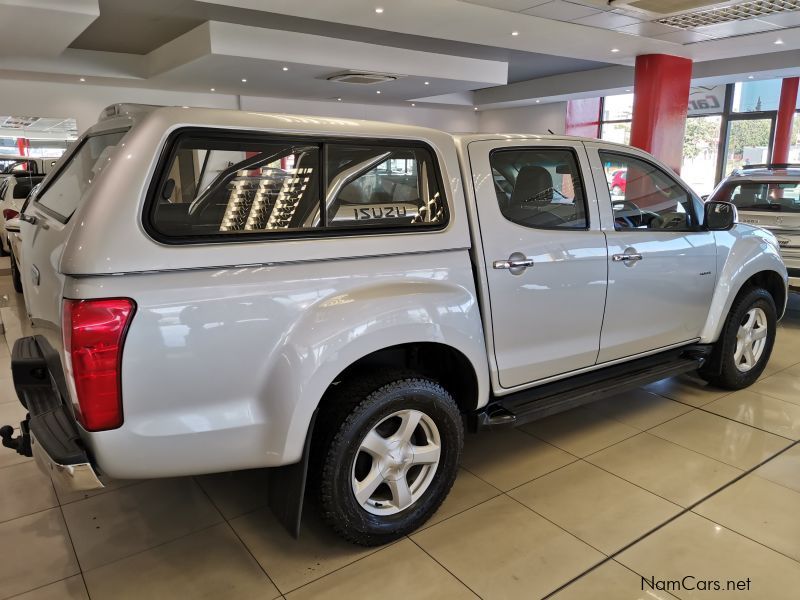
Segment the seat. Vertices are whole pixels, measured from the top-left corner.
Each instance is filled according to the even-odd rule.
[[[523,206],[543,206],[551,203],[553,196],[553,180],[548,170],[543,167],[536,165],[527,165],[520,170],[517,176],[511,198],[511,206],[515,208]]]

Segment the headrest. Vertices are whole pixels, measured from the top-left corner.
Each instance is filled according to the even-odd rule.
[[[553,184],[552,177],[547,169],[543,167],[535,165],[529,165],[522,168],[518,173],[512,195],[511,201],[512,205],[523,205],[527,204],[540,205],[544,205],[548,204],[552,201],[553,191]]]

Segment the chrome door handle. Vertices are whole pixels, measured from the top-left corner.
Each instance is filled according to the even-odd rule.
[[[528,258],[520,260],[513,260],[509,259],[505,260],[497,260],[493,262],[493,269],[506,269],[525,268],[534,266],[534,260]]]
[[[611,259],[615,262],[634,262],[639,261],[643,258],[641,254],[614,254]]]
[[[502,260],[497,260],[493,261],[492,265],[494,269],[507,270],[513,275],[520,275],[529,267],[533,267],[536,262],[532,259],[519,252],[515,252],[510,255],[508,259]]]

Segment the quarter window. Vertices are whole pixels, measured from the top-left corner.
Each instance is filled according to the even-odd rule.
[[[694,210],[694,200],[691,194],[673,178],[661,169],[650,163],[631,156],[613,152],[599,151],[605,172],[611,198],[611,204],[616,230],[650,229],[685,231],[692,230],[697,222]]]
[[[523,226],[548,229],[553,228],[580,229],[588,227],[585,195],[574,151],[566,149],[517,149],[494,151],[490,158],[495,190],[501,212],[506,219]]]

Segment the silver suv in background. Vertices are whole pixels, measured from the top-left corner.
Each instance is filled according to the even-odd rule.
[[[721,201],[732,202],[738,209],[740,222],[759,226],[769,230],[777,237],[780,247],[780,252],[788,270],[790,287],[800,290],[800,164],[773,164],[771,165],[752,165],[736,170],[719,184],[709,197],[710,201]]]

